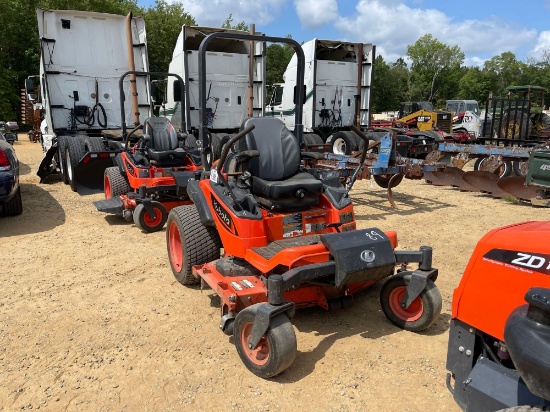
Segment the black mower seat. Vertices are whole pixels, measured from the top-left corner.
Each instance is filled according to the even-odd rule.
[[[187,155],[186,151],[179,147],[178,137],[174,127],[168,119],[163,117],[151,117],[146,119],[144,126],[144,135],[149,136],[146,143],[148,159],[156,164],[165,166],[181,164]]]
[[[251,158],[248,164],[248,169],[252,176],[252,191],[259,203],[273,210],[286,211],[294,211],[303,210],[318,203],[323,190],[323,183],[310,174],[300,170],[300,150],[295,136],[289,131],[281,120],[276,118],[250,118],[244,122],[243,129],[253,124],[256,128],[244,137],[245,150],[257,150],[261,154],[257,157]]]

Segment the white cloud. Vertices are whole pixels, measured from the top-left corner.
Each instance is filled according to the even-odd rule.
[[[494,56],[506,51],[515,51],[521,46],[536,39],[536,30],[529,30],[517,26],[510,22],[494,17],[488,20],[473,20],[456,21],[437,9],[426,9],[410,7],[399,1],[361,0],[357,3],[355,15],[348,17],[340,17],[334,26],[341,31],[352,41],[372,42],[378,46],[378,53],[383,55],[386,60],[391,61],[406,54],[407,45],[413,44],[422,36],[429,33],[443,43],[453,46],[457,44],[469,59],[481,59]]]
[[[294,0],[296,11],[303,27],[310,29],[316,28],[326,23],[334,22],[338,16],[338,8],[336,0]]]
[[[537,43],[533,49],[531,50],[530,55],[536,59],[543,57],[543,53],[547,53],[550,52],[550,31],[542,31],[539,35]]]
[[[248,24],[253,23],[259,25],[263,25],[271,23],[279,17],[281,9],[285,6],[288,0],[212,0],[208,1],[200,0],[178,0],[183,6],[186,11],[194,17],[198,25],[215,27],[219,27],[231,13],[233,20],[233,25],[244,21]]]

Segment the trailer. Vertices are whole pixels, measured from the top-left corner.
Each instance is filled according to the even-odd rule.
[[[125,16],[82,11],[37,9],[37,14],[40,45],[40,87],[44,117],[41,127],[44,156],[37,172],[43,183],[48,175],[60,171],[63,180],[76,192],[80,183],[75,171],[86,152],[104,152],[103,162],[93,162],[81,172],[81,176],[98,189],[102,189],[103,173],[106,164],[112,164],[115,155],[123,146],[121,128],[123,122],[137,126],[146,118],[152,115],[149,79],[132,76],[123,84],[123,93],[119,93],[119,79],[122,74],[130,70],[142,72],[148,71],[147,45],[144,20],[131,14]],[[126,110],[127,118],[121,118],[120,101],[121,94],[126,102],[131,102],[133,110]],[[26,83],[27,95],[34,89],[33,82],[29,78]]]
[[[352,124],[362,130],[367,130],[369,126],[371,103],[371,90],[376,48],[373,44],[356,43],[328,40],[314,39],[302,44],[306,65],[305,76],[303,128],[303,144],[314,145],[330,144],[334,153],[347,154],[362,147],[362,141],[349,129]],[[294,130],[295,96],[297,58],[295,53],[289,63],[284,74],[284,84],[274,84],[271,98],[265,110],[265,115],[280,118],[290,130]]]

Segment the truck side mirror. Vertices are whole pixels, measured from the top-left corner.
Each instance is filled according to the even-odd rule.
[[[297,86],[294,86],[294,94],[293,103],[296,104],[297,100]],[[305,103],[306,97],[306,87],[304,84],[303,88],[302,93],[303,91],[303,98],[302,102]]]
[[[36,100],[35,99],[34,87],[34,83],[32,79],[25,79],[25,86],[27,98],[32,101]]]

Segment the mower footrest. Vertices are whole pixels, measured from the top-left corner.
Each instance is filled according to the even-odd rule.
[[[273,241],[266,246],[257,248],[252,248],[253,251],[264,258],[268,260],[274,257],[278,253],[285,249],[293,247],[305,246],[320,243],[320,239],[319,235],[311,235],[307,236],[296,237],[282,240]]]
[[[116,197],[108,199],[92,202],[98,211],[118,215],[123,215],[124,206],[122,200],[120,196],[116,196]]]

